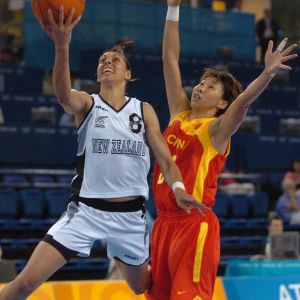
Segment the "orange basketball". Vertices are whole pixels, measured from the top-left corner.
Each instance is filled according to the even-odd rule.
[[[75,9],[75,13],[73,19],[74,20],[83,13],[85,6],[85,0],[31,0],[31,6],[34,14],[36,18],[46,24],[48,23],[48,9],[51,9],[54,19],[57,23],[59,15],[59,10],[60,6],[64,6],[64,20],[65,20],[71,11],[72,7],[73,8]]]

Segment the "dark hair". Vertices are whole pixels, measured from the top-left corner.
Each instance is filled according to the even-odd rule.
[[[108,52],[113,52],[117,53],[122,56],[124,60],[126,65],[126,69],[132,72],[131,64],[126,56],[125,51],[126,47],[131,47],[134,42],[129,40],[127,41],[123,41],[104,51],[103,53]],[[127,81],[126,85],[130,82],[136,81],[138,79],[134,78],[131,78],[131,79]]]
[[[209,77],[213,77],[217,79],[217,81],[221,83],[223,87],[223,99],[228,102],[228,106],[224,109],[220,109],[216,114],[216,116],[218,116],[222,115],[236,98],[243,92],[243,88],[241,84],[229,71],[225,69],[209,68],[205,68],[204,71],[203,75],[201,76],[200,81]]]
[[[131,66],[128,59],[125,54],[125,51],[126,47],[131,46],[133,43],[133,41],[124,41],[120,43],[115,45],[111,48],[103,52],[115,52],[122,56],[126,64],[126,69],[132,71]]]
[[[273,221],[273,220],[277,220],[282,221],[283,224],[283,219],[279,216],[277,215],[275,215],[271,217],[268,219],[268,226],[270,226]]]

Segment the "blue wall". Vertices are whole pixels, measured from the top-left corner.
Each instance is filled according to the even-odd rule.
[[[110,47],[124,37],[130,37],[135,40],[138,51],[158,53],[160,49],[166,12],[166,5],[139,2],[135,1],[108,0],[88,0],[86,4],[86,8],[81,21],[74,31],[71,49],[71,63],[73,69],[79,69],[79,53],[85,50]],[[221,12],[216,12],[209,9],[192,9],[184,5],[181,9],[181,29],[182,53],[186,55],[196,55],[204,57],[214,57],[219,46],[229,46],[233,48],[237,59],[254,60],[255,54],[255,23],[253,15],[243,13]],[[28,2],[26,2],[25,15],[25,57],[26,65],[43,68],[50,68],[53,64],[53,47],[52,43],[40,27],[39,23],[35,20]]]

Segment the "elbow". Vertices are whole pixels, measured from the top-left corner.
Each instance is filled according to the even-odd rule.
[[[61,96],[57,95],[58,102],[62,107],[63,105],[63,107],[68,105],[70,102],[70,98],[65,96]]]
[[[68,105],[71,101],[71,91],[67,91],[66,89],[61,90],[59,89],[55,89],[55,93],[58,100],[58,103],[61,105]]]
[[[174,54],[172,51],[169,51],[163,50],[162,55],[162,59],[163,63],[171,63],[175,61],[176,62],[178,62],[179,58],[179,55]]]
[[[164,64],[167,60],[168,58],[168,55],[163,51],[162,56],[162,60]]]

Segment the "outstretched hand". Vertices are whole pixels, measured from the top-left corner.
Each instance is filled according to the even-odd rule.
[[[167,5],[170,6],[179,6],[181,2],[181,0],[167,0]]]
[[[49,8],[48,13],[48,18],[49,24],[45,24],[41,23],[42,27],[49,36],[54,42],[56,47],[59,48],[67,48],[69,45],[71,41],[72,32],[73,28],[77,25],[81,18],[81,16],[74,20],[73,19],[75,11],[73,8],[64,23],[64,8],[65,7],[61,6],[59,12],[59,19],[57,23],[55,21],[52,12]]]
[[[174,192],[176,200],[177,205],[181,208],[187,213],[190,213],[191,207],[191,206],[197,210],[201,216],[205,217],[203,210],[209,211],[211,209],[210,208],[201,203],[197,201],[189,194],[183,189],[179,188],[176,188]]]
[[[282,69],[291,70],[291,67],[285,64],[286,62],[296,58],[299,55],[295,54],[289,54],[298,46],[297,44],[293,44],[283,51],[284,47],[288,40],[286,37],[279,45],[277,49],[273,52],[273,48],[274,44],[272,40],[269,42],[267,51],[265,57],[265,69],[272,77],[275,76],[279,69]]]

